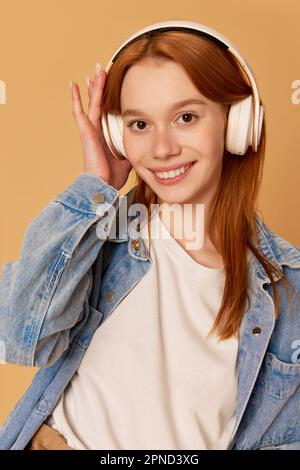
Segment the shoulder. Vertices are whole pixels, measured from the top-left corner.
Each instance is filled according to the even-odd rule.
[[[265,253],[267,251],[279,264],[284,265],[296,270],[300,270],[300,246],[293,244],[277,233],[268,226],[263,220],[261,216],[257,215],[256,221],[259,231],[259,237],[262,249]]]

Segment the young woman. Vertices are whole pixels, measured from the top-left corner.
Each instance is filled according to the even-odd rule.
[[[94,79],[88,82],[89,107],[87,114],[83,110],[79,85],[72,83],[73,113],[80,132],[84,161],[84,172],[34,219],[26,232],[19,261],[4,265],[1,288],[0,339],[4,346],[6,362],[40,367],[31,385],[9,416],[0,432],[0,448],[7,449],[300,449],[299,405],[300,401],[300,325],[299,302],[300,278],[300,250],[270,230],[259,215],[256,208],[265,154],[265,126],[264,122],[257,152],[250,145],[244,155],[233,155],[225,146],[229,107],[252,94],[252,89],[238,63],[228,50],[208,37],[186,31],[170,30],[139,37],[125,48],[114,63],[109,75],[98,67]],[[125,160],[117,160],[106,143],[100,118],[102,112],[117,111],[122,117]],[[148,209],[146,223],[140,224],[139,236],[132,225],[124,227],[118,218],[124,200],[132,210],[138,203]],[[137,172],[137,185],[122,199],[118,192],[126,183],[131,167]],[[204,243],[195,249],[188,249],[190,238],[185,235],[188,223]],[[127,210],[126,221],[141,222],[140,214]],[[118,237],[110,236],[110,229],[118,219]],[[192,217],[177,218],[189,206]],[[204,208],[204,219],[197,217],[199,206]],[[177,226],[183,229],[179,238],[174,237]],[[167,216],[174,205],[176,209],[173,219]],[[155,235],[147,241],[150,227]],[[180,167],[180,175],[171,171]],[[160,210],[151,211],[152,203]]]

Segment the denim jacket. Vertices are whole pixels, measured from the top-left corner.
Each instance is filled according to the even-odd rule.
[[[0,449],[23,450],[41,424],[47,419],[78,367],[96,330],[113,312],[115,308],[148,271],[152,262],[148,252],[148,241],[138,237],[130,224],[118,224],[117,231],[110,235],[117,211],[124,197],[113,187],[97,176],[83,172],[38,214],[26,229],[19,259],[4,265],[0,286],[0,358],[3,362],[39,368],[27,390],[9,414],[0,431]],[[237,363],[238,387],[235,429],[228,449],[300,449],[300,306],[294,300],[289,314],[286,295],[280,278],[286,276],[299,295],[300,287],[300,248],[292,245],[267,228],[257,213],[256,220],[260,249],[281,271],[276,281],[281,299],[278,318],[274,317],[273,289],[262,265],[253,255],[248,264],[250,305],[245,312],[240,329]],[[126,203],[129,208],[135,187],[126,194]],[[127,210],[128,221],[136,219]]]

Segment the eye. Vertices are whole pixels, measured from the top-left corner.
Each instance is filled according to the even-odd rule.
[[[134,127],[132,126],[136,123],[140,124],[141,123],[146,124],[145,121],[141,120],[135,120],[128,123],[127,127]],[[188,116],[196,118],[198,118],[198,116],[196,114],[188,112],[187,112],[180,114],[179,118],[184,116]],[[145,128],[146,127],[142,128],[139,127],[134,129],[139,130],[144,130]],[[192,121],[191,120],[190,118],[188,121],[183,121],[187,124]]]
[[[186,112],[182,114],[178,117],[187,116],[189,116],[197,118],[197,115],[193,113],[190,113]],[[190,122],[191,122],[191,120],[187,121]]]
[[[145,121],[139,120],[135,120],[137,121],[128,122],[130,123],[126,126],[128,127],[132,127],[134,125],[132,124],[139,123],[145,123]],[[140,128],[137,129],[141,130]]]

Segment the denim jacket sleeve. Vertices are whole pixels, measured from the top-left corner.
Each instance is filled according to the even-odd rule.
[[[90,294],[93,280],[91,267],[105,241],[105,235],[99,236],[99,232],[104,235],[108,220],[107,215],[115,212],[109,210],[118,203],[119,191],[97,176],[84,172],[77,177],[75,181],[49,203],[33,220],[25,232],[19,259],[4,265],[0,282],[0,361],[26,366],[47,367],[52,365],[69,346],[70,329],[80,320],[84,304]],[[96,224],[102,224],[100,231],[96,230]]]

